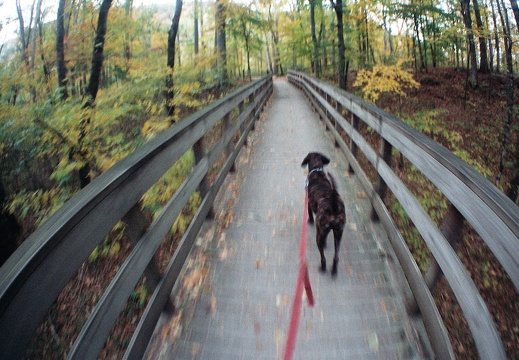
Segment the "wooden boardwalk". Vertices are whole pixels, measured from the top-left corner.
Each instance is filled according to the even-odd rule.
[[[215,205],[216,219],[206,222],[180,280],[173,292],[175,312],[162,314],[147,353],[148,359],[281,359],[284,350],[299,262],[299,244],[303,215],[305,172],[299,165],[309,151],[319,151],[329,156],[333,161],[327,169],[334,176],[345,203],[347,220],[340,253],[339,274],[335,279],[328,273],[319,272],[320,259],[315,242],[315,227],[309,226],[307,253],[310,277],[316,303],[312,309],[304,301],[296,344],[294,359],[401,359],[429,358],[430,351],[421,322],[406,315],[403,302],[406,284],[383,228],[370,220],[370,205],[356,179],[347,173],[348,165],[344,156],[334,148],[333,143],[300,91],[284,80],[275,80],[272,102],[237,160],[237,171],[230,176]],[[326,255],[330,266],[333,255],[333,241],[329,241]]]

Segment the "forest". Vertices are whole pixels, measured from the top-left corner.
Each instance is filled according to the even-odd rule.
[[[0,35],[8,24],[17,28],[16,37],[0,45],[0,265],[40,224],[90,181],[153,137],[190,114],[256,77],[269,73],[281,77],[290,69],[304,71],[363,97],[395,115],[453,151],[517,203],[519,183],[519,157],[517,111],[517,92],[519,9],[515,0],[406,0],[395,2],[384,0],[171,0],[170,4],[137,3],[132,0],[15,0],[17,17],[0,19]],[[519,296],[504,271],[480,239],[467,227],[459,252],[491,310],[510,358],[519,358]],[[59,318],[53,310],[31,345],[29,358],[58,357],[68,351],[80,319]],[[447,284],[440,283],[435,295],[458,358],[476,357],[474,346]],[[142,208],[150,219],[157,215],[190,170],[193,159],[186,156],[169,171],[167,176],[141,199]],[[98,279],[128,246],[122,223],[91,255],[78,277]],[[446,201],[413,168],[401,160],[402,176],[434,220],[440,222],[447,208]],[[389,198],[387,202],[421,269],[426,269],[429,253],[396,202]],[[122,318],[103,354],[108,358],[119,355],[131,328]],[[171,245],[187,227],[198,202],[194,197],[171,229]],[[146,301],[147,292],[144,284],[136,288],[129,323]],[[79,306],[66,293],[58,301],[56,307]],[[92,305],[94,294],[81,305]]]

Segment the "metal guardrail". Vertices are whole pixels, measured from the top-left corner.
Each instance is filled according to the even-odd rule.
[[[388,186],[422,236],[453,291],[469,325],[480,357],[484,359],[506,359],[503,345],[489,312],[477,289],[450,243],[453,236],[452,227],[466,219],[485,242],[513,281],[515,288],[519,291],[519,208],[487,180],[459,158],[429,138],[413,129],[400,120],[353,95],[324,82],[298,72],[289,72],[289,81],[303,90],[349,160],[350,164],[362,183],[378,217],[386,229],[421,313],[431,344],[437,358],[446,359],[455,357],[447,333],[425,280],[382,200]],[[417,200],[389,166],[393,147],[405,157],[451,201],[450,214],[439,229]],[[378,153],[358,132],[360,120],[381,136],[381,147]],[[378,184],[374,187],[355,158],[360,149],[377,172]],[[347,145],[339,130],[345,131],[351,141]],[[348,110],[349,121],[343,116],[343,110]]]
[[[160,314],[167,302],[173,286],[206,216],[210,213],[215,197],[255,122],[273,90],[271,75],[255,81],[183,120],[169,130],[158,136],[112,167],[79,192],[37,229],[17,250],[0,269],[0,359],[15,359],[23,357],[29,342],[55,300],[79,268],[118,221],[126,221],[134,244],[130,253],[94,308],[68,356],[69,359],[96,359],[114,324],[139,280],[145,272],[148,281],[156,285],[125,354],[125,358],[141,359]],[[139,201],[147,190],[185,153],[193,148],[196,166],[149,228],[141,228],[139,224],[143,224]],[[187,202],[198,187],[201,194],[201,204],[163,274],[157,274],[152,259],[158,247]],[[211,148],[204,150],[204,135],[222,120],[224,131]],[[208,172],[214,162],[224,152],[227,160],[211,185],[207,179]],[[240,137],[235,145],[232,141],[236,135]]]

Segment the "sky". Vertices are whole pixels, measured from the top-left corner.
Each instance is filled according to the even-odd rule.
[[[16,0],[0,0],[0,4],[3,3],[0,7],[0,22],[2,23],[3,27],[0,33],[0,44],[1,44],[16,37],[16,32],[18,29],[18,24],[16,6]],[[50,21],[55,17],[59,0],[43,0],[42,5],[42,10],[46,10],[48,14],[47,16]],[[24,14],[24,19],[27,23],[30,15],[30,10],[34,0],[20,0],[21,7]],[[134,0],[134,6],[138,7],[145,3],[146,4],[159,4],[174,3],[176,0]]]

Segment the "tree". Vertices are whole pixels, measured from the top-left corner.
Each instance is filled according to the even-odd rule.
[[[311,36],[313,48],[312,57],[313,72],[316,77],[320,77],[319,60],[319,45],[318,40],[316,34],[315,9],[317,0],[309,0],[310,6],[310,14],[311,32]]]
[[[107,28],[108,13],[113,0],[103,0],[100,7],[92,57],[92,63],[89,81],[86,91],[86,100],[82,107],[83,111],[83,115],[80,124],[78,143],[78,149],[72,149],[71,152],[72,157],[78,157],[83,163],[79,170],[80,187],[83,188],[87,186],[91,180],[90,172],[91,168],[89,156],[90,151],[86,143],[86,139],[89,126],[92,120],[92,110],[95,106],[95,102],[99,88],[100,80],[104,57],[103,53]]]
[[[175,55],[176,39],[178,32],[179,23],[183,4],[181,0],[176,0],[176,4],[175,11],[170,29],[168,33],[167,61],[167,65],[169,72],[166,77],[166,108],[168,117],[171,117],[171,123],[175,122],[174,121],[173,116],[174,116],[175,108],[173,98],[174,100],[174,84],[173,75],[175,64]]]
[[[483,73],[488,73],[489,69],[487,51],[487,46],[485,32],[479,8],[478,0],[473,0],[474,14],[475,14],[476,24],[479,31],[480,55],[480,66],[479,70]],[[515,0],[510,0],[513,1]]]
[[[57,15],[56,46],[56,55],[57,53],[56,63],[58,80],[59,94],[59,99],[65,100],[68,98],[67,81],[67,69],[65,59],[65,47],[64,43],[65,33],[64,19],[65,12],[66,0],[59,0]]]
[[[461,12],[466,30],[467,34],[466,33],[467,40],[469,47],[469,51],[468,55],[469,59],[469,82],[473,89],[478,86],[476,49],[475,46],[471,17],[470,10],[470,0],[460,0],[461,8]]]
[[[347,86],[347,74],[345,56],[344,30],[343,17],[343,4],[342,0],[338,0],[335,2],[332,0],[330,0],[333,7],[335,11],[337,19],[337,28],[338,50],[338,61],[337,74],[339,86],[342,89],[346,90]]]
[[[505,55],[507,70],[506,106],[506,117],[502,132],[502,139],[501,156],[498,174],[496,178],[496,182],[500,182],[504,168],[506,156],[508,151],[511,128],[514,118],[514,84],[513,65],[512,44],[510,24],[504,3],[498,0],[496,2],[503,30],[505,50]],[[519,188],[519,149],[516,149],[515,158],[515,167],[513,177],[507,195],[511,200],[516,202]]]
[[[126,62],[127,71],[128,71],[129,65],[129,60],[130,62],[132,56],[131,47],[131,43],[132,39],[131,36],[130,31],[126,31],[125,33],[124,46],[124,55]],[[132,18],[133,10],[133,0],[126,0],[125,5],[124,3],[125,13],[129,20]]]
[[[227,84],[228,80],[227,63],[227,56],[226,33],[226,7],[225,0],[217,0],[216,5],[216,42],[218,58],[218,76],[219,84],[220,88],[224,88]]]
[[[251,53],[253,49],[257,49],[261,46],[261,41],[259,37],[259,30],[261,30],[263,23],[261,18],[257,12],[252,10],[249,6],[244,6],[239,4],[235,4],[229,8],[230,13],[229,28],[230,33],[234,38],[243,40],[245,46],[245,50],[247,69],[247,75],[250,81],[252,81],[251,62]]]
[[[193,31],[194,35],[194,49],[195,59],[199,52],[199,26],[198,15],[199,9],[198,0],[195,0],[194,3],[194,11],[193,9],[194,15],[194,27]]]
[[[513,12],[516,22],[516,24],[519,30],[519,8],[516,0],[510,0],[510,2]]]
[[[492,15],[494,31],[494,40],[496,52],[496,72],[500,74],[500,44],[498,31],[498,27],[495,10],[494,3],[492,0],[490,0]]]
[[[30,61],[31,86],[31,93],[33,102],[36,102],[36,98],[35,79],[35,63],[36,59],[37,37],[37,30],[41,15],[41,10],[42,0],[38,0],[36,7],[35,13],[34,28],[32,32],[31,44],[32,46]],[[33,3],[33,7],[34,5],[36,3]]]

